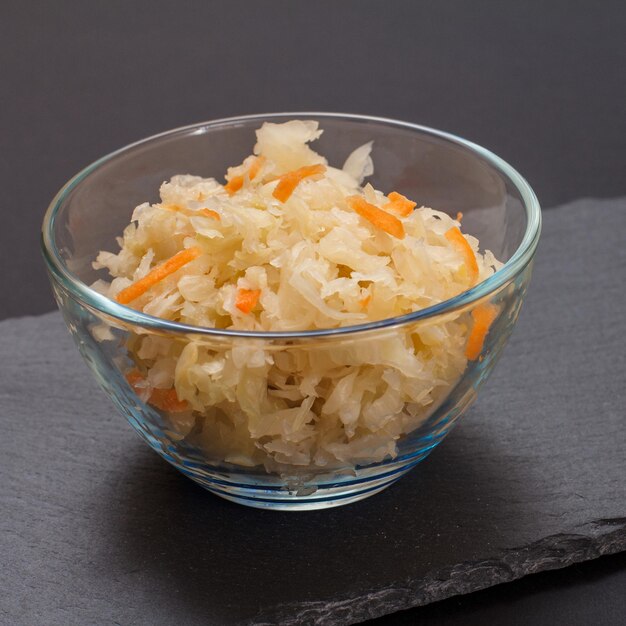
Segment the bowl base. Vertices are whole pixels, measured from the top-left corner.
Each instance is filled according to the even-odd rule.
[[[286,488],[269,488],[262,484],[240,484],[220,481],[218,485],[212,476],[200,475],[186,467],[177,467],[180,471],[213,494],[239,504],[255,508],[283,511],[310,511],[331,508],[350,504],[377,494],[391,485],[414,467],[425,455],[417,460],[413,458],[410,463],[405,462],[394,468],[376,475],[338,482],[323,484],[313,487],[290,490]]]
[[[372,490],[365,490],[352,494],[348,494],[340,498],[336,497],[332,497],[325,499],[310,500],[300,497],[294,497],[294,501],[263,499],[259,499],[257,495],[247,498],[237,495],[230,494],[225,491],[216,490],[211,488],[205,488],[211,493],[227,500],[249,507],[261,509],[268,509],[276,511],[311,511],[332,508],[347,505],[369,497],[385,489],[396,481],[391,481],[386,484]]]

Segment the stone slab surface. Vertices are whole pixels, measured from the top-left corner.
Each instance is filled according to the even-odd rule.
[[[431,457],[387,491],[360,503],[328,511],[293,514],[248,509],[209,495],[158,458],[135,435],[91,379],[57,313],[0,322],[0,624],[149,624],[348,624],[508,581],[522,576],[626,549],[626,200],[582,200],[548,212],[528,299],[506,352],[475,406]]]

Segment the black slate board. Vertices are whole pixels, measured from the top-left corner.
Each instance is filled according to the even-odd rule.
[[[518,578],[523,575],[626,549],[626,294],[626,199],[610,201],[581,201],[548,212],[529,297],[510,345],[475,407],[433,455],[389,490],[360,503],[324,512],[289,514],[247,509],[215,498],[175,472],[139,441],[96,388],[56,314],[0,322],[0,348],[3,363],[0,381],[0,555],[0,618],[3,624],[273,624],[347,624]]]

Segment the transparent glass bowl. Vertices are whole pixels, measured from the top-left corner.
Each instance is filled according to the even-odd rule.
[[[52,201],[43,222],[43,251],[57,303],[81,354],[99,383],[138,434],[169,463],[213,493],[245,505],[282,510],[309,510],[348,504],[381,491],[414,467],[436,447],[475,399],[478,390],[490,374],[516,322],[529,280],[541,222],[539,203],[526,181],[504,161],[480,146],[443,132],[398,121],[353,115],[320,113],[288,113],[240,117],[203,123],[167,132],[133,144],[97,161],[70,180]],[[351,327],[308,332],[252,333],[192,327],[155,318],[109,300],[88,287],[100,276],[91,266],[99,250],[117,250],[115,239],[128,223],[134,206],[146,201],[157,202],[160,183],[179,173],[221,177],[229,165],[240,163],[255,143],[254,131],[266,121],[282,122],[291,119],[317,119],[324,132],[314,148],[339,168],[352,149],[372,139],[375,175],[368,180],[385,192],[396,190],[421,204],[453,214],[463,211],[463,230],[479,238],[482,249],[490,249],[505,265],[500,271],[471,289],[438,305],[405,316]],[[217,457],[198,444],[197,432],[208,418],[200,418],[193,427],[143,401],[124,378],[132,364],[129,351],[137,337],[153,334],[184,345],[192,340],[215,354],[226,354],[235,347],[255,346],[274,356],[282,352],[295,359],[303,351],[325,360],[350,353],[349,347],[370,348],[374,353],[391,339],[408,340],[453,319],[471,329],[473,308],[487,303],[497,306],[498,316],[491,326],[478,359],[468,361],[461,376],[440,393],[429,416],[416,429],[398,439],[396,457],[361,465],[338,463],[331,467],[285,465],[244,467]]]

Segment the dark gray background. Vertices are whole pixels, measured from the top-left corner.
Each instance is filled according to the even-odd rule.
[[[74,173],[103,154],[149,134],[201,120],[246,113],[291,110],[335,110],[395,117],[448,130],[487,146],[511,162],[527,177],[545,207],[581,196],[609,197],[626,194],[626,13],[622,2],[526,2],[310,1],[146,2],[25,2],[4,0],[0,6],[0,187],[3,195],[0,236],[1,287],[0,318],[47,311],[53,308],[37,247],[40,218],[55,191]],[[467,624],[482,623],[619,624],[623,619],[623,590],[626,584],[625,561],[621,555],[421,609],[379,623],[414,623]]]

